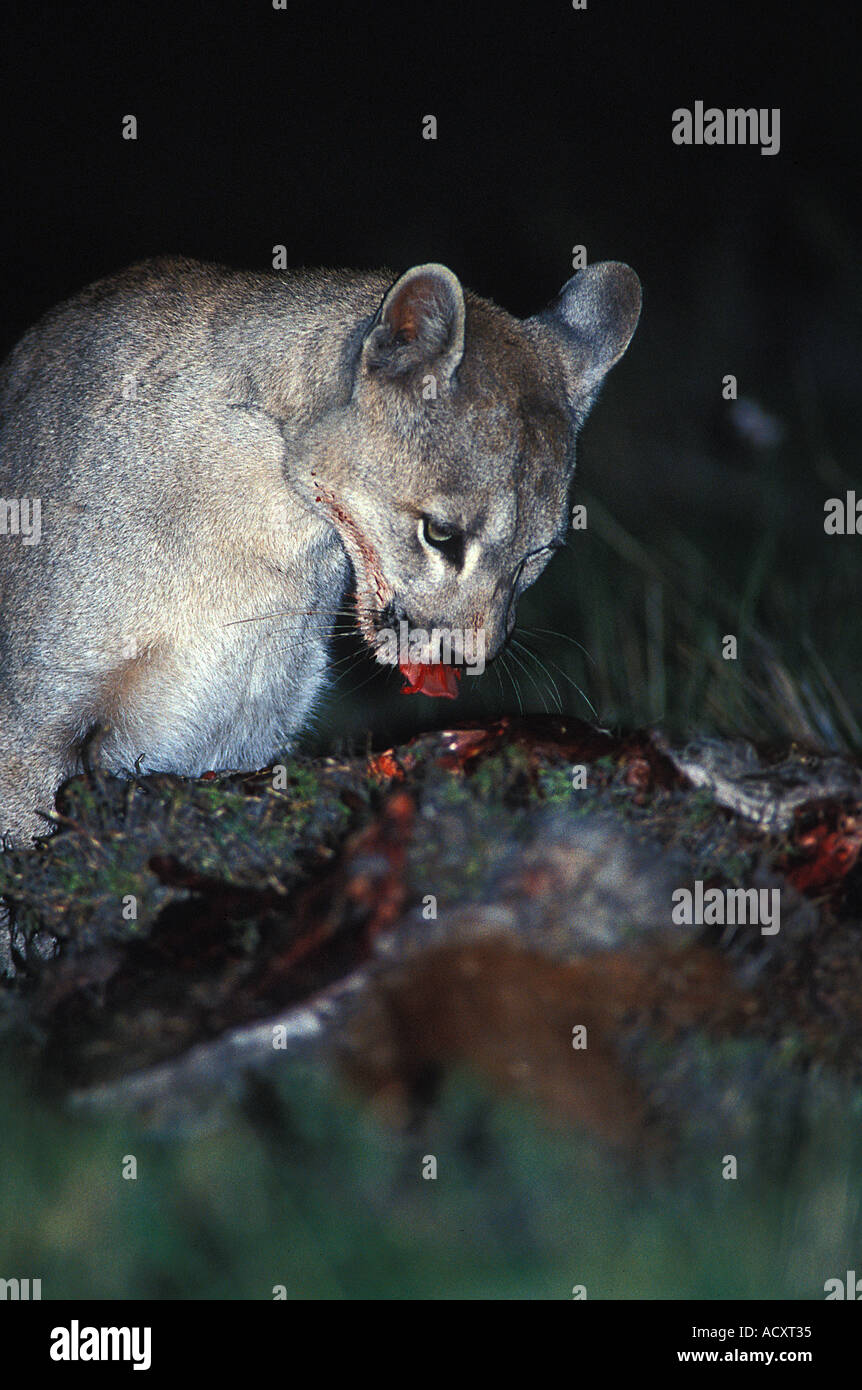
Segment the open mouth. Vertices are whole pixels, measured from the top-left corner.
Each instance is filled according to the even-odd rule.
[[[391,615],[385,611],[365,615],[365,621],[359,624],[364,634],[370,629],[373,634],[369,643],[379,663],[397,667],[404,678],[403,694],[421,694],[433,698],[456,698],[462,674],[461,668],[447,661],[433,659],[433,652],[423,649],[422,637],[427,638],[427,634],[412,630],[404,620],[392,626]],[[413,638],[419,638],[418,646],[414,643]]]
[[[456,698],[462,673],[461,668],[442,663],[426,664],[405,662],[398,665],[406,683],[401,692],[403,694],[422,694],[434,698]]]

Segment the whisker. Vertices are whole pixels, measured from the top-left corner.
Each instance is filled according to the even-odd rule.
[[[523,635],[544,635],[569,642],[583,652],[586,657],[596,666],[596,660],[582,644],[566,634],[558,632],[553,630],[540,628],[528,628],[519,626],[518,631]]]
[[[318,608],[310,610],[287,609],[265,614],[231,620],[227,621],[224,626],[240,625],[255,622],[269,621],[281,617],[298,617],[335,616],[355,619],[355,614],[350,609],[339,608]]]
[[[362,652],[358,654],[354,653],[350,653],[338,663],[335,663],[328,667],[328,671],[333,672],[337,670],[337,666],[342,664],[349,659],[350,663],[343,670],[338,671],[336,679],[341,682],[350,674],[361,665],[365,663],[368,657],[368,653]],[[376,667],[380,663],[374,663]]]
[[[371,656],[370,652],[364,650],[358,653],[354,651],[348,652],[343,656],[334,661],[329,662],[327,667],[328,671],[334,671],[347,662],[354,664]]]
[[[375,664],[375,668],[367,678],[358,685],[342,693],[348,697],[353,697],[379,674],[380,667]],[[346,673],[342,673],[344,676]]]
[[[545,657],[564,680],[584,699],[593,715],[598,720],[599,716],[595,708],[589,698],[581,688],[557,661],[549,656]],[[534,657],[538,660],[537,654],[533,653]]]
[[[537,662],[554,691],[560,711],[562,713],[562,703],[559,689],[551,673],[543,660],[536,653],[531,651],[524,643],[518,641],[518,646],[527,653]],[[512,639],[517,641],[517,637]]]
[[[505,701],[505,696],[502,678],[499,668],[498,663],[494,662],[492,668],[497,678],[500,692],[500,699],[501,703]]]
[[[319,630],[312,627],[301,618],[280,618],[277,625],[268,630],[271,635],[282,631],[287,632],[308,633],[310,635],[317,635]],[[335,618],[330,620],[323,626],[321,635],[328,633],[358,632],[355,621],[347,618]]]
[[[525,673],[528,679],[530,679],[539,696],[540,702],[544,703],[544,696],[542,691],[535,678],[530,671],[525,661],[510,647],[509,654],[512,658]]]
[[[553,678],[547,668],[537,655],[528,648],[513,635],[512,641],[527,656],[531,657],[539,666],[553,691],[559,713],[562,713],[562,702],[559,690]]]
[[[558,713],[563,714],[563,704],[558,687],[551,673],[535,652],[522,642],[517,642],[520,650],[524,652],[524,657],[530,657],[537,665],[548,696],[549,702],[558,709]]]
[[[521,716],[523,717],[524,711],[522,700],[515,680],[507,665],[507,658],[510,652],[502,652],[499,659],[503,670],[511,682],[513,689],[517,699]]]
[[[583,690],[571,676],[551,658],[548,658],[559,673],[562,678],[568,682],[577,693],[585,702],[596,720],[599,718],[598,713],[596,709],[589,698]]]
[[[356,627],[335,625],[327,629],[325,633],[309,633],[305,626],[293,627],[284,625],[262,636],[262,642],[269,641],[280,636],[291,637],[307,637],[314,640],[325,639],[329,637],[343,637],[357,634]]]

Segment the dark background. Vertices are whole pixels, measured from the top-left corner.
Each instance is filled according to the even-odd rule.
[[[726,585],[726,604],[759,621],[766,643],[816,630],[829,676],[858,712],[843,606],[858,568],[851,537],[823,549],[823,499],[853,484],[861,432],[856,397],[862,358],[860,247],[854,207],[859,165],[859,78],[854,5],[629,4],[592,0],[584,13],[567,3],[371,7],[319,4],[274,11],[269,0],[236,3],[6,5],[3,51],[2,350],[43,311],[90,280],[147,255],[174,252],[246,266],[270,266],[273,244],[284,243],[292,264],[406,267],[425,260],[444,260],[473,288],[523,316],[546,304],[571,273],[571,246],[584,243],[591,259],[625,258],[639,271],[646,291],[642,325],[583,438],[578,500],[596,499],[608,515],[567,569],[561,561],[533,594],[544,625],[586,641],[598,670],[591,695],[603,719],[630,722],[650,717],[713,719],[697,691],[679,705],[681,650],[713,641],[707,631],[676,613],[674,595],[691,584],[701,556],[705,567],[683,599],[692,613]],[[755,148],[677,147],[671,140],[672,110],[706,105],[781,108],[781,151],[771,158]],[[720,380],[726,371],[739,374],[740,390],[778,421],[783,447],[754,451],[721,415]],[[801,732],[827,743],[855,743],[859,724],[821,711]],[[583,596],[599,573],[633,615],[631,632],[615,631],[601,595]],[[809,678],[792,654],[781,657],[794,683]],[[138,141],[121,139],[122,117],[138,117]],[[569,678],[589,680],[559,649],[555,655]],[[420,136],[425,114],[438,117],[438,140]],[[431,702],[417,700],[409,717],[436,718]],[[648,556],[664,566],[650,598]],[[614,574],[632,566],[630,594]],[[800,732],[790,719],[777,721],[779,733]],[[824,572],[834,572],[834,590],[823,593]],[[776,577],[779,609],[765,591]],[[588,629],[600,613],[600,639]]]
[[[716,226],[727,217],[761,223],[756,271],[791,293],[817,274],[789,235],[795,203],[826,194],[844,214],[859,173],[858,53],[854,6],[783,4],[620,4],[618,0],[593,0],[585,13],[566,3],[378,7],[320,4],[273,11],[271,3],[96,4],[9,4],[3,48],[4,337],[10,344],[37,312],[90,279],[145,255],[173,251],[240,264],[269,265],[271,244],[283,241],[296,264],[391,265],[397,269],[429,257],[452,263],[471,286],[520,314],[533,312],[568,276],[571,244],[585,241],[592,259],[613,256],[635,262],[649,290],[679,294]],[[719,106],[782,107],[782,148],[775,158],[752,149],[680,148],[671,142],[671,111],[700,99]],[[139,118],[138,142],[121,139],[121,118],[131,112]],[[421,117],[432,112],[439,121],[437,142],[421,139]]]

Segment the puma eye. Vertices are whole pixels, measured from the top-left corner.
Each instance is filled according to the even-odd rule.
[[[463,554],[464,540],[463,533],[454,528],[437,523],[427,516],[422,518],[422,537],[426,544],[442,553],[445,557],[455,562],[460,562]]]
[[[443,545],[455,538],[457,531],[439,525],[426,516],[423,520],[423,534],[428,543],[434,545]]]

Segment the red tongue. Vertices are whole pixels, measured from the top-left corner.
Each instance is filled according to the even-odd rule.
[[[421,664],[408,662],[399,664],[399,668],[407,683],[400,693],[407,694],[421,694],[431,697],[456,699],[458,692],[458,684],[462,674],[460,668],[444,664]]]

